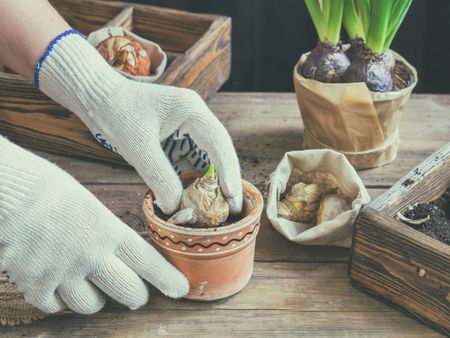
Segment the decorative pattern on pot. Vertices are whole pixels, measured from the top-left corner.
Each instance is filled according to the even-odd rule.
[[[186,298],[198,300],[213,300],[227,297],[241,290],[250,280],[253,268],[255,241],[259,230],[261,213],[263,208],[263,198],[258,189],[248,182],[243,180],[244,200],[242,217],[237,221],[224,226],[209,228],[197,228],[175,225],[167,222],[158,216],[154,208],[154,197],[150,191],[145,198],[143,207],[150,237],[154,246],[176,267],[188,278],[191,288]]]
[[[399,123],[404,107],[408,101],[411,93],[417,83],[417,71],[406,60],[396,53],[392,52],[396,61],[401,63],[410,71],[412,78],[408,87],[399,90],[388,92],[371,92],[363,82],[353,83],[324,83],[301,76],[298,68],[302,66],[309,53],[302,55],[293,72],[295,89],[304,126],[303,147],[308,149],[326,148],[342,152],[356,169],[377,167],[391,162],[396,158],[399,142]]]
[[[169,250],[175,251],[181,254],[190,255],[208,256],[232,252],[250,244],[257,234],[259,230],[259,224],[253,223],[241,229],[236,230],[232,232],[223,232],[217,231],[213,234],[207,233],[203,235],[196,233],[193,237],[183,233],[178,234],[174,234],[173,230],[165,228],[163,224],[149,224],[149,230],[150,236],[154,243]]]

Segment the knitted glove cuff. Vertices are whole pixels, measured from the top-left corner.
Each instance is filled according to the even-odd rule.
[[[61,33],[52,40],[48,46],[44,54],[38,61],[35,67],[34,74],[34,79],[36,88],[39,89],[40,84],[39,77],[40,71],[42,66],[44,62],[51,53],[52,52],[54,47],[59,41],[60,40],[66,36],[74,34],[74,35],[78,35],[82,36],[82,33],[78,31],[73,29],[69,29]]]
[[[39,61],[36,66],[35,74],[36,86],[57,102],[79,115],[82,119],[87,118],[86,114],[95,107],[93,102],[107,102],[117,91],[124,78],[110,67],[93,46],[84,39],[78,31],[68,30],[57,36],[49,45],[46,52]]]

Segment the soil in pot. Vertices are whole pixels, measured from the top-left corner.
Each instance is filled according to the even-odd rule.
[[[242,219],[245,215],[241,214],[238,215],[230,214],[226,220],[226,221],[215,227],[213,228],[215,229],[235,223]],[[154,201],[153,204],[156,216],[160,218],[165,221],[168,221],[171,216],[167,215],[163,212],[161,210],[156,204]],[[191,228],[199,228],[197,229],[205,228],[203,225],[194,223],[192,224],[178,224],[179,226]]]
[[[450,187],[442,196],[435,200],[430,202],[417,204],[410,208],[404,215],[407,218],[413,220],[425,220],[419,224],[404,222],[409,226],[450,246]]]
[[[400,90],[409,86],[414,82],[414,77],[411,71],[402,61],[396,60],[393,70],[392,69],[393,87],[394,91]]]

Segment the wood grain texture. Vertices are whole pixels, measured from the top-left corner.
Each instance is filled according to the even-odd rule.
[[[357,287],[398,307],[444,333],[450,336],[450,246],[411,228],[396,219],[397,212],[403,212],[408,206],[418,202],[426,202],[434,199],[450,186],[450,143],[430,156],[387,191],[363,209],[356,221],[349,267],[350,276]]]
[[[117,4],[112,2],[83,0],[50,0],[50,2],[65,19],[69,24],[72,27],[87,35],[91,32],[98,29],[107,24],[110,20],[118,15],[122,10],[130,5]]]
[[[130,6],[123,9],[120,13],[110,20],[109,20],[105,26],[111,26],[122,27],[130,31],[134,30],[133,29],[133,14],[134,8]]]
[[[267,184],[269,174],[273,171],[285,152],[301,149],[303,127],[295,95],[290,93],[219,93],[208,101],[210,107],[226,127],[232,137],[240,159],[244,178],[262,187]],[[113,162],[124,163],[117,155],[104,148],[93,139],[90,133],[80,120],[71,114],[57,119],[46,118],[45,112],[49,109],[62,115],[69,113],[37,95],[31,95],[25,99],[14,97],[17,87],[0,94],[0,134],[7,128],[6,133],[19,143],[34,148],[67,154],[73,157],[81,156],[108,159]],[[401,120],[400,129],[402,140],[398,156],[394,164],[374,169],[358,171],[366,187],[375,188],[387,188],[400,179],[426,157],[448,142],[450,133],[450,96],[440,95],[413,95]],[[64,167],[72,167],[78,179],[85,183],[92,183],[97,181],[139,184],[143,182],[132,169],[120,165],[111,170],[110,165],[91,161],[81,161],[61,156],[55,156],[54,160]],[[36,113],[23,113],[16,103],[21,101],[33,106]],[[41,121],[35,124],[29,124],[32,120]],[[98,172],[104,173],[98,178]],[[70,116],[70,121],[63,117]],[[46,134],[39,130],[46,130]]]
[[[164,298],[152,288],[150,302],[141,309],[131,312],[111,300],[100,313],[89,316],[70,314],[54,316],[27,326],[12,328],[0,328],[0,335],[7,337],[70,337],[147,337],[151,336],[190,337],[262,337],[301,337],[347,337],[441,337],[437,332],[352,287],[347,272],[348,249],[328,247],[303,247],[290,242],[273,229],[263,213],[261,229],[257,239],[254,275],[246,289],[231,298],[211,303],[199,303]],[[294,94],[273,93],[221,93],[211,98],[209,103],[231,134],[239,153],[244,177],[254,183],[265,193],[268,176],[275,168],[285,151],[297,149],[301,142],[302,127]],[[413,97],[401,125],[404,142],[398,160],[392,164],[378,169],[359,172],[373,199],[379,196],[403,175],[448,141],[449,122],[445,118],[449,112],[450,102],[446,96],[421,95]],[[119,217],[146,238],[141,205],[147,187],[132,168],[97,161],[77,159],[40,151],[37,153],[55,163],[79,180]],[[38,107],[42,101],[30,98]]]
[[[396,183],[384,194],[378,198],[371,205],[372,208],[386,213],[391,217],[395,217],[398,212],[405,212],[407,207],[415,203],[421,203],[428,202],[436,198],[448,188],[450,187],[450,143],[447,144],[434,153],[412,170]]]
[[[164,50],[169,50],[174,52],[185,53],[202,38],[213,22],[220,17],[214,15],[193,13],[171,9],[152,6],[133,4],[135,9],[134,14],[133,23],[136,34],[152,39],[158,42]],[[119,3],[123,6],[128,6],[128,3]]]
[[[158,336],[181,337],[282,337],[314,336],[333,337],[339,336],[354,337],[398,337],[399,333],[409,337],[440,337],[437,333],[383,304],[352,288],[347,276],[345,264],[256,263],[253,277],[248,286],[238,294],[228,299],[212,302],[197,302],[182,300],[169,300],[151,288],[151,302],[139,310],[129,311],[111,300],[100,313],[88,316],[69,314],[53,316],[26,326],[15,328],[0,328],[0,334],[9,337],[32,337],[42,335],[49,337],[84,337],[88,336],[105,337],[149,337]]]

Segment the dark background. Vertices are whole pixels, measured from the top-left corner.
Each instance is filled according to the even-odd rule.
[[[301,53],[312,50],[317,40],[313,25],[302,0],[131,0],[130,2],[151,4],[202,13],[210,13],[231,16],[233,25],[232,38],[232,71],[229,81],[221,88],[225,91],[293,91],[292,70]],[[450,93],[450,0],[414,0],[412,5],[391,47],[409,61],[418,71],[420,80],[414,92],[439,93]]]

